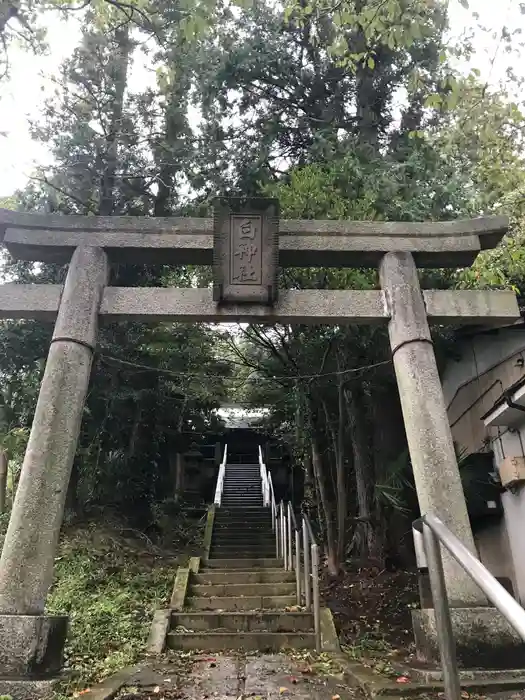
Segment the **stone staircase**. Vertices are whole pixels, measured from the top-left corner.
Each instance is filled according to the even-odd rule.
[[[199,649],[211,651],[234,649],[249,651],[276,651],[286,648],[315,648],[313,613],[301,611],[297,604],[295,572],[284,570],[282,560],[276,558],[276,542],[271,520],[271,509],[263,507],[259,465],[243,465],[233,464],[226,467],[221,507],[216,509],[209,559],[201,564],[198,573],[190,572],[184,610],[172,612],[167,642],[168,647],[175,649]]]
[[[263,502],[259,464],[228,464],[226,468],[223,489],[221,505],[221,509],[240,508],[257,507],[262,508]]]

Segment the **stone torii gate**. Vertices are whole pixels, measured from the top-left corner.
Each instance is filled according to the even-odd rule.
[[[24,214],[0,209],[0,230],[5,248],[17,259],[70,264],[65,285],[1,284],[0,289],[0,318],[56,320],[53,336],[0,564],[0,679],[31,679],[59,672],[67,619],[44,615],[46,599],[50,585],[70,472],[76,448],[99,323],[124,319],[160,321],[343,324],[387,323],[421,513],[435,512],[471,551],[475,550],[429,329],[429,323],[509,324],[520,317],[513,292],[420,290],[417,267],[435,268],[469,266],[481,250],[495,247],[508,228],[507,218],[493,217],[435,223],[405,223],[280,220],[275,200],[220,200],[213,219],[58,216]],[[214,289],[136,288],[107,286],[110,263],[179,265],[215,263]],[[378,267],[381,290],[310,290],[277,292],[277,266]],[[487,606],[482,594],[449,556],[444,556],[445,578],[451,605],[478,621],[473,635],[483,635],[483,625],[495,635],[490,607],[479,617],[479,606]],[[10,681],[14,697],[18,693],[16,681]]]

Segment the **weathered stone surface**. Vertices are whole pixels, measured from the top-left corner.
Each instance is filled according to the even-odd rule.
[[[181,684],[181,694],[182,698],[201,700],[208,697],[213,697],[236,700],[240,696],[241,679],[243,664],[242,659],[231,656],[220,655],[211,662],[208,657],[195,661],[191,673]]]
[[[471,264],[480,250],[495,246],[509,227],[506,217],[487,217],[479,219],[421,223],[285,220],[280,222],[279,261],[280,266],[331,266],[342,267],[377,266],[383,254],[389,251],[414,252],[417,264],[426,267],[463,266]],[[213,264],[213,219],[174,218],[164,219],[133,217],[79,217],[30,215],[0,210],[0,229],[5,228],[4,243],[14,257],[29,260],[68,262],[74,249],[80,245],[102,246],[112,260],[142,264]]]
[[[224,596],[235,596],[240,597],[262,595],[293,595],[296,590],[296,586],[295,582],[277,582],[263,583],[259,582],[253,583],[235,583],[230,581],[226,583],[202,584],[191,584],[191,591],[192,595],[203,596],[209,596],[213,595]]]
[[[171,619],[171,609],[159,609],[155,611],[147,643],[147,652],[150,654],[159,655],[165,650],[166,638],[169,628]]]
[[[158,321],[177,320],[182,322],[207,321],[241,321],[260,320],[268,313],[273,320],[307,323],[381,323],[389,320],[383,293],[378,291],[332,290],[293,290],[281,293],[281,302],[270,309],[245,304],[217,309],[209,289],[123,288],[107,287],[104,292],[102,305],[100,311],[103,320],[130,320]],[[422,293],[430,322],[494,325],[513,322],[520,317],[514,293],[502,291],[456,291],[426,290]],[[0,318],[33,318],[49,321],[56,317],[63,288],[59,285],[37,285],[8,284],[0,286]]]
[[[258,198],[218,198],[214,204],[214,300],[220,303],[258,302],[270,305],[276,300],[278,287],[277,272],[278,254],[279,206],[278,200]]]
[[[188,568],[189,568],[191,573],[194,574],[198,574],[200,566],[201,566],[201,560],[200,556],[194,556],[189,559]]]
[[[283,220],[280,225],[282,231],[287,234],[344,236],[361,236],[365,235],[403,237],[407,236],[440,238],[479,235],[490,240],[490,245],[495,245],[494,238],[504,235],[510,223],[507,216],[489,216],[470,219],[463,219],[441,222],[393,222],[371,221],[317,220]],[[12,227],[31,230],[45,229],[61,231],[135,233],[150,236],[156,233],[172,233],[204,234],[213,232],[213,218],[176,217],[94,216],[43,214],[34,214],[14,211],[0,208],[0,232]]]
[[[277,303],[272,307],[254,304],[219,306],[213,301],[211,289],[118,288],[108,287],[105,293],[100,313],[110,320],[119,320],[127,317],[155,321],[170,318],[190,322],[207,320],[216,322],[251,321],[264,321],[270,323],[274,321],[301,323],[367,323],[376,322],[387,319],[382,293],[375,291],[305,290],[284,292]]]
[[[52,321],[56,318],[63,289],[63,285],[39,284],[22,284],[8,283],[0,285],[0,318],[5,319],[36,319],[44,321]]]
[[[247,651],[280,651],[286,649],[315,649],[315,637],[313,632],[284,632],[254,631],[250,632],[240,631],[231,632],[225,631],[208,630],[204,632],[173,632],[168,634],[167,643],[170,648],[182,650],[200,650],[204,649],[209,652],[217,652],[233,650]]]
[[[380,268],[381,284],[386,293],[390,313],[389,334],[411,460],[419,503],[422,514],[435,513],[472,552],[476,553],[442,390],[415,264],[410,254],[386,254]],[[454,606],[486,604],[484,596],[470,578],[448,553],[443,552],[443,563],[450,604]]]
[[[243,697],[247,698],[256,696],[270,700],[282,700],[287,697],[297,700],[328,700],[335,695],[340,696],[341,700],[348,700],[352,698],[363,698],[360,689],[348,687],[348,683],[323,674],[303,675],[301,671],[301,665],[283,654],[261,654],[246,660],[244,693]]]
[[[282,699],[288,697],[298,700],[327,700],[337,694],[343,700],[361,700],[364,696],[359,687],[349,687],[348,678],[343,679],[343,666],[334,661],[333,669],[337,676],[325,675],[320,669],[315,674],[303,672],[305,668],[304,664],[283,654],[262,654],[255,657],[248,657],[217,654],[212,657],[205,655],[192,657],[183,668],[180,663],[148,664],[127,673],[120,672],[93,688],[82,697],[86,700],[110,700],[120,688],[138,688],[138,692],[147,691],[161,697],[176,697],[182,700],[200,700],[213,697],[219,700],[240,700],[246,698]]]
[[[331,609],[327,607],[322,607],[320,611],[321,647],[323,651],[336,652],[340,651],[339,641]]]
[[[107,259],[103,249],[87,247],[77,249],[74,253],[70,266],[72,273],[67,275],[62,296],[58,315],[53,334],[53,340],[64,338],[82,343],[94,348],[96,341],[99,310],[108,275]]]
[[[170,603],[170,608],[173,610],[182,610],[184,606],[187,591],[190,572],[188,568],[179,567],[176,574],[175,580]]]
[[[0,615],[0,678],[44,678],[60,673],[62,662],[63,648],[67,632],[67,616],[58,616]]]
[[[426,311],[430,322],[439,323],[450,323],[459,322],[463,325],[470,324],[495,325],[502,323],[512,323],[522,320],[515,293],[511,291],[465,290],[424,290],[423,295]]]
[[[523,668],[525,664],[525,646],[522,640],[497,610],[490,607],[471,607],[469,608],[451,608],[451,617],[453,633],[456,643],[456,650],[458,661],[461,665],[467,668]],[[411,612],[418,657],[423,660],[439,663],[440,659],[437,638],[434,609],[424,609]]]
[[[203,541],[203,550],[202,555],[205,560],[209,558],[212,538],[214,524],[215,512],[215,505],[211,504],[208,508],[206,519],[206,523]]]
[[[202,611],[198,612],[188,612],[172,613],[172,627],[175,628],[179,625],[189,630],[202,631],[217,629],[232,631],[264,631],[277,632],[281,631],[292,632],[307,632],[313,630],[313,613],[305,612],[297,612],[267,611],[263,613],[259,611],[229,612]]]
[[[0,694],[8,696],[14,700],[48,700],[52,695],[53,688],[57,680],[4,680],[0,678]]]
[[[286,596],[247,596],[243,597],[225,596],[193,597],[188,598],[186,602],[188,609],[201,610],[247,610],[272,609],[282,609],[296,604],[296,595],[290,595]]]
[[[54,559],[68,485],[91,367],[92,353],[90,349],[72,342],[62,342],[51,345],[41,386],[33,423],[0,562],[0,613],[42,614],[44,610],[47,593],[52,581]]]
[[[107,263],[104,255],[97,252],[79,251],[72,260],[62,298],[57,327],[66,335],[75,334],[83,344],[68,340],[54,342],[51,346],[41,386],[32,427],[0,562],[0,614],[43,614],[48,589],[52,581],[54,560],[72,463],[74,458],[84,402],[90,375],[92,355],[91,345],[95,338],[97,318],[95,307],[102,294],[102,286],[107,274]],[[75,308],[87,317],[82,320],[75,320]],[[84,264],[87,260],[91,278],[86,277]]]

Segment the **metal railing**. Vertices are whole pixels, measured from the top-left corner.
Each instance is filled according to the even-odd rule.
[[[315,642],[317,652],[321,650],[320,612],[319,571],[319,547],[314,536],[308,516],[304,513],[297,517],[290,502],[281,502],[277,505],[271,476],[264,462],[261,448],[259,448],[259,458],[264,506],[272,508],[272,524],[276,537],[276,557],[282,560],[285,571],[295,571],[297,605],[305,608],[309,611],[313,610]]]
[[[439,518],[431,514],[427,514],[414,523],[413,528],[415,549],[419,567],[428,569],[435,614],[437,635],[443,673],[444,688],[447,700],[460,700],[461,696],[460,678],[456,656],[456,649],[446,588],[440,544],[444,547],[485,594],[488,599],[501,613],[521,638],[525,641],[525,611],[487,569],[447,527]]]
[[[227,457],[227,445],[225,445],[224,450],[223,458],[219,468],[215,493],[214,500],[214,504],[219,507],[221,506],[222,495],[224,482],[225,473]]]

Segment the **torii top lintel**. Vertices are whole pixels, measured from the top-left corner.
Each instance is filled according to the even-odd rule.
[[[469,266],[481,250],[494,248],[508,230],[508,217],[492,216],[441,222],[400,222],[309,220],[280,220],[279,225],[279,264],[284,267],[376,267],[386,252],[412,252],[418,267],[446,267]],[[30,214],[0,209],[0,233],[4,245],[15,258],[34,261],[68,263],[76,246],[87,245],[103,247],[113,261],[141,264],[213,264],[213,218],[175,217],[171,218],[77,216]]]

